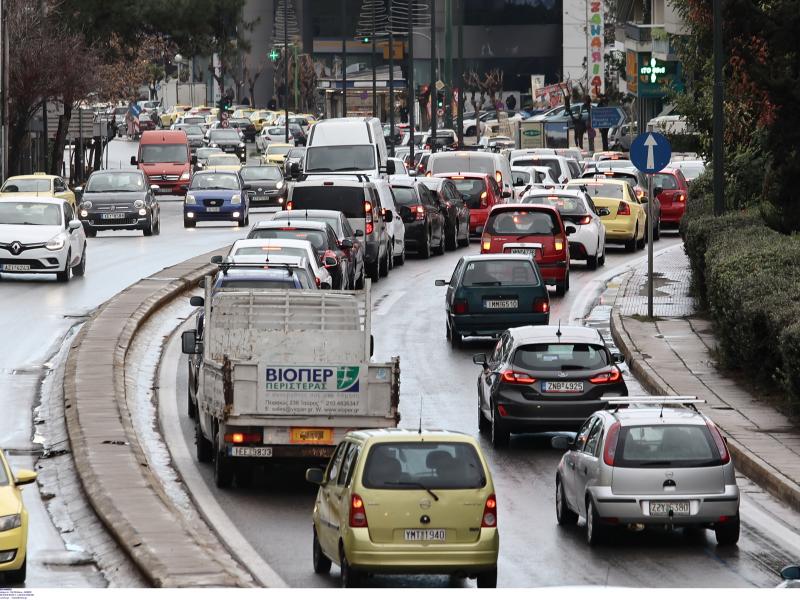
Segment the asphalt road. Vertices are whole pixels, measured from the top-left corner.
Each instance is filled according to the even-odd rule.
[[[496,452],[484,438],[480,440],[490,464],[498,496],[501,539],[499,586],[508,587],[569,585],[739,587],[776,585],[778,570],[800,551],[796,515],[785,511],[751,483],[743,479],[743,533],[738,548],[717,548],[712,531],[687,534],[681,531],[620,532],[610,544],[593,550],[585,544],[583,527],[561,528],[556,524],[554,504],[555,470],[561,453],[550,448],[548,438],[540,436],[515,436],[509,449]],[[433,286],[435,278],[448,278],[459,256],[478,251],[475,243],[471,247],[428,260],[411,259],[373,287],[373,331],[377,361],[396,355],[401,356],[401,426],[417,428],[422,398],[422,426],[465,431],[478,437],[476,381],[478,369],[471,361],[471,354],[489,350],[492,344],[473,340],[455,352],[445,339],[444,290]],[[199,473],[190,492],[202,500],[213,497],[241,536],[264,561],[291,587],[338,586],[338,570],[335,566],[331,576],[315,576],[311,567],[311,515],[316,489],[302,481],[301,469],[291,470],[269,467],[250,489],[216,490],[210,465],[191,464]],[[630,254],[610,246],[606,266],[595,272],[573,264],[571,291],[562,299],[553,298],[551,322],[568,321],[574,306],[579,310],[598,294],[598,277],[645,253]],[[161,375],[162,402],[168,402],[173,387],[175,407],[168,412],[179,415],[184,447],[193,453],[193,423],[185,414],[186,368],[175,340],[168,348],[169,375]],[[475,583],[432,576],[383,576],[370,579],[372,586],[471,586]],[[656,249],[680,242],[676,234],[664,234]],[[222,538],[231,537],[230,521],[217,526]]]

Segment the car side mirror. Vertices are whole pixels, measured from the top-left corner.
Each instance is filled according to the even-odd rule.
[[[602,207],[597,209],[597,215],[601,217],[610,215],[610,211],[608,208]]]
[[[190,305],[194,307],[203,307],[204,305],[204,298],[200,296],[194,296],[190,298]]]
[[[135,166],[139,163],[138,162],[135,156],[132,156],[130,160],[130,164],[133,166]]]
[[[220,255],[216,255],[212,257],[210,261],[213,264],[222,264],[224,258]]]
[[[157,192],[161,189],[160,186],[153,184],[154,185],[150,185],[150,190],[153,192]]]
[[[487,366],[487,358],[485,353],[481,353],[477,354],[474,354],[472,358],[473,363],[480,366]]]
[[[659,196],[663,191],[663,188],[661,187],[656,187],[653,189],[653,193],[655,197]]]
[[[324,478],[324,470],[317,468],[310,468],[306,470],[305,478],[307,482],[318,485],[322,485]]]
[[[504,198],[510,198],[512,195],[510,191],[504,191],[501,193],[501,197]]]
[[[293,179],[295,179],[299,178],[300,174],[300,167],[298,163],[292,163],[290,169],[290,174]]]
[[[394,215],[393,217],[393,212],[389,209],[385,209],[384,212],[384,220],[387,224],[393,221]]]
[[[196,165],[197,163],[197,156],[195,155],[191,157],[191,164]]]
[[[348,250],[353,249],[354,245],[352,240],[348,238],[341,241],[339,245],[340,249],[344,250]]]
[[[182,333],[181,339],[182,345],[182,353],[187,354],[198,354],[197,331],[193,329],[192,330],[188,330]]]
[[[783,568],[780,573],[781,573],[781,577],[785,580],[796,580],[800,579],[800,566],[796,565],[792,565]]]
[[[621,363],[625,362],[626,359],[624,354],[620,352],[612,352],[611,355],[612,360],[616,363]]]
[[[339,262],[337,258],[333,256],[326,256],[323,261],[326,268],[332,268],[338,266]]]
[[[16,471],[14,475],[14,482],[16,486],[20,486],[27,485],[36,481],[37,477],[37,473],[33,471],[26,469],[21,469]]]
[[[394,175],[396,172],[395,164],[394,161],[387,161],[386,166],[386,171],[387,175]]]
[[[356,231],[355,229],[354,235],[357,237],[363,237],[364,235],[364,234],[363,230],[357,229]]]
[[[70,232],[75,231],[81,228],[83,226],[82,225],[81,221],[77,219],[73,219],[68,222],[68,229]]]
[[[563,450],[571,450],[574,446],[574,437],[560,435],[551,438],[551,445],[554,449]]]
[[[443,287],[448,285],[450,283],[447,281],[442,279],[438,279],[434,281],[436,287]]]
[[[83,194],[84,189],[83,186],[78,186],[73,189],[74,193],[79,195]]]

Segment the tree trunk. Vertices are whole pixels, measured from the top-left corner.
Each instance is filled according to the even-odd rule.
[[[54,175],[58,175],[62,172],[64,152],[70,123],[73,110],[73,103],[64,101],[64,114],[59,117],[59,123],[54,142],[50,163],[50,173]]]
[[[13,120],[11,124],[9,139],[9,152],[8,161],[9,175],[16,175],[23,174],[23,159],[26,147],[30,142],[26,140],[28,133],[28,126],[30,117],[26,115],[25,117],[19,117]]]

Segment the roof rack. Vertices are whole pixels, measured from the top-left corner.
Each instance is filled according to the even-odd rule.
[[[695,396],[626,396],[607,400],[607,404],[616,412],[620,407],[632,405],[649,406],[659,406],[663,408],[666,405],[678,405],[687,406],[698,412],[696,404],[706,404],[705,400],[699,399]]]
[[[253,262],[239,263],[227,261],[218,264],[219,269],[226,275],[229,269],[243,269],[264,270],[265,267],[274,268],[285,268],[291,274],[300,265],[283,262],[279,260],[271,261],[267,259],[262,262]]]

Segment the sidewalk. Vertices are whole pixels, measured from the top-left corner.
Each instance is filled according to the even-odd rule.
[[[681,245],[654,258],[654,315],[660,319],[649,323],[634,315],[647,316],[647,263],[640,265],[620,287],[612,317],[612,331],[615,341],[626,356],[631,369],[650,393],[658,395],[690,395],[703,399],[708,403],[700,409],[724,431],[738,470],[795,509],[800,511],[800,430],[791,426],[786,417],[764,402],[760,401],[717,370],[711,351],[716,345],[711,322],[694,316],[694,300],[689,296],[690,274],[688,260]]]

